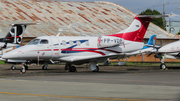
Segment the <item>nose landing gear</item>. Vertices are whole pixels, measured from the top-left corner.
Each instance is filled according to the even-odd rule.
[[[20,71],[22,74],[26,73],[26,70],[28,70],[28,65],[27,67],[26,63],[23,63],[22,68]]]

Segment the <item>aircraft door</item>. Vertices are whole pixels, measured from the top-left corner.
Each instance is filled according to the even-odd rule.
[[[52,49],[51,40],[49,39],[41,39],[38,45],[37,46],[39,50],[38,52],[40,60],[41,58],[44,59],[49,58],[47,59],[51,58],[52,54]]]
[[[53,36],[51,37],[52,43],[52,57],[54,58],[59,57],[60,52],[59,48],[60,50],[60,46],[59,43],[60,45],[58,38],[58,37]]]

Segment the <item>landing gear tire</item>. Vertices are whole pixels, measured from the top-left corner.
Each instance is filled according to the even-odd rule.
[[[15,65],[11,66],[11,70],[15,70],[17,68],[14,66]]]
[[[99,68],[100,67],[96,66],[96,69],[91,72],[99,72]]]
[[[44,66],[43,64],[42,69],[43,70],[47,70],[47,66]]]
[[[28,66],[24,63],[23,62],[22,69],[19,71],[23,74],[27,72],[26,71],[28,68]]]
[[[26,73],[26,69],[24,68],[23,68],[20,70],[22,74],[25,74]]]
[[[69,71],[70,72],[76,72],[76,67],[74,66],[70,66]]]
[[[165,70],[167,69],[167,67],[163,62],[160,66],[160,69]]]
[[[28,66],[25,66],[25,70],[28,70]]]

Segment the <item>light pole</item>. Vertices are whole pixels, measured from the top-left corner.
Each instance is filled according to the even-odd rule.
[[[170,17],[169,18],[169,33],[171,33],[171,24]],[[180,7],[178,7],[174,9],[170,14],[171,15],[169,16],[173,16],[173,11],[177,10],[175,9],[180,9]]]

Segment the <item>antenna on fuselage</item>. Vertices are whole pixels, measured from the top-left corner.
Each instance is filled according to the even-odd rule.
[[[68,31],[71,27],[73,24],[70,24],[66,27],[59,28],[59,33],[55,36],[59,36],[61,33],[60,32],[64,31]]]
[[[59,33],[55,36],[59,36],[61,33],[60,32],[63,31],[63,30],[59,28],[59,32]]]

